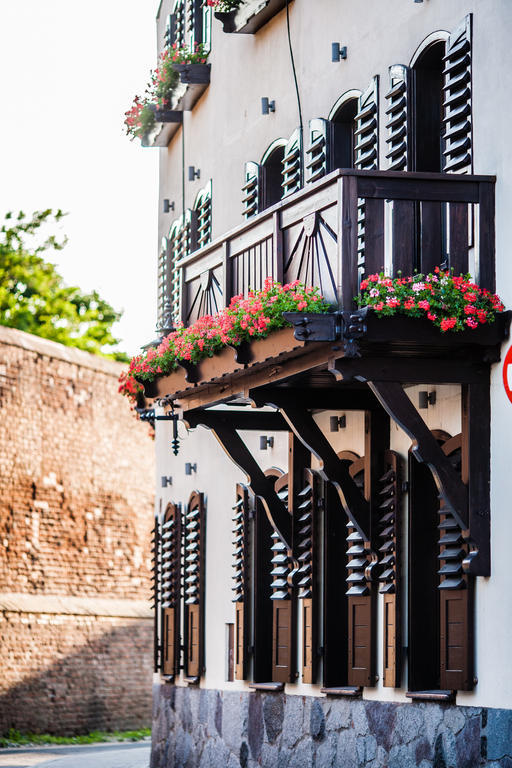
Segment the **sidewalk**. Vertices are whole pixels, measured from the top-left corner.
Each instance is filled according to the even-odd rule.
[[[46,746],[0,749],[0,768],[29,768],[36,766],[43,768],[149,768],[150,745],[149,741],[124,743],[118,742],[104,744],[86,745]]]

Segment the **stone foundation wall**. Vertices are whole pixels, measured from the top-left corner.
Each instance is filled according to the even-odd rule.
[[[156,687],[154,695],[152,768],[300,768],[481,768],[512,768],[512,711],[463,707],[453,705],[376,702],[335,698],[320,698],[257,692],[235,692],[188,688],[163,684]]]

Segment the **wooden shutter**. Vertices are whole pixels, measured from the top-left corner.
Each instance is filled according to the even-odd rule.
[[[164,321],[168,312],[172,312],[172,253],[171,242],[168,238],[162,237],[161,246],[158,261],[158,301],[157,328],[163,327]]]
[[[282,165],[282,181],[283,197],[291,194],[299,190],[302,186],[302,146],[300,129],[296,129],[291,136],[286,145]]]
[[[472,14],[469,14],[449,37],[446,44],[446,53],[444,59],[443,137],[445,145],[443,170],[446,172],[471,173],[472,169],[472,25]]]
[[[295,603],[288,578],[293,568],[293,564],[289,556],[286,546],[281,540],[277,532],[273,531],[271,536],[272,566],[271,600],[273,601],[272,658],[272,681],[277,682],[293,682],[295,670]],[[288,506],[288,474],[276,480],[276,491],[284,504]]]
[[[154,611],[154,672],[159,671],[161,666],[161,567],[161,549],[160,538],[161,538],[159,517],[155,515],[151,550],[152,558],[152,607]]]
[[[192,51],[195,45],[203,42],[203,25],[202,0],[188,0],[188,4],[186,16],[188,37]]]
[[[330,169],[330,142],[327,140],[330,133],[330,125],[329,121],[320,118],[316,118],[309,121],[309,145],[306,152],[305,175],[307,184],[315,181],[328,173]]]
[[[348,631],[348,684],[352,686],[369,686],[375,684],[375,651],[373,638],[374,632],[376,603],[374,591],[367,579],[366,570],[371,561],[366,544],[349,517],[347,525],[347,565]],[[350,474],[363,492],[364,486],[364,474],[365,462],[364,458],[356,458],[350,468]],[[350,452],[342,452],[339,457],[350,461],[354,454]]]
[[[186,24],[185,9],[185,0],[175,0],[173,7],[169,29],[169,43],[172,47],[175,43],[177,47],[181,47],[185,44],[186,32],[185,28]]]
[[[472,690],[474,684],[473,675],[473,606],[474,578],[464,573],[462,563],[469,550],[468,543],[463,532],[457,524],[449,508],[441,502],[439,529],[440,533],[438,558],[440,563],[439,576],[440,606],[440,687],[453,690]],[[448,456],[456,469],[461,471],[461,450],[462,436],[458,435],[444,443],[443,450]]]
[[[185,600],[184,611],[185,633],[185,673],[187,677],[196,678],[200,677],[204,671],[204,602],[205,580],[205,512],[204,497],[202,493],[194,492],[190,498],[186,513],[184,525],[184,588]]]
[[[175,321],[181,318],[181,270],[177,265],[180,259],[185,255],[184,248],[187,244],[183,237],[183,217],[178,218],[171,226],[168,239],[170,280],[170,298],[172,315]]]
[[[244,184],[242,188],[243,217],[247,220],[260,211],[260,165],[252,161],[245,163],[244,178]]]
[[[318,626],[320,597],[318,579],[318,543],[319,505],[321,501],[321,479],[317,472],[306,468],[303,472],[303,487],[298,494],[298,507],[294,512],[295,539],[294,550],[300,567],[296,575],[299,589],[298,598],[300,602],[302,617],[302,644],[301,655],[302,679],[304,683],[316,683],[318,660]]]
[[[346,517],[336,490],[331,483],[324,483],[324,490],[323,572],[324,576],[323,599],[323,686],[328,687],[347,686],[348,632],[348,599],[340,585],[343,581],[346,546],[345,539],[346,531],[345,527]]]
[[[401,493],[402,477],[399,454],[389,450],[385,454],[386,471],[379,481],[378,523],[380,544],[379,549],[379,563],[383,569],[380,576],[381,587],[380,592],[383,596],[383,684],[387,687],[400,687],[401,679],[401,561]]]
[[[355,140],[355,168],[359,170],[373,170],[378,168],[379,162],[378,131],[378,87],[379,79],[376,75],[370,83],[367,89],[360,95],[358,103],[358,111],[355,118],[356,123]],[[358,199],[358,261],[360,269],[364,260],[365,218],[365,203],[363,199]]]
[[[198,249],[203,247],[211,241],[212,235],[212,183],[211,179],[206,186],[198,193],[194,206],[196,234],[195,242]]]
[[[269,545],[272,533],[272,528],[261,500],[256,497],[255,510],[253,576],[252,580],[254,605],[253,640],[253,678],[255,682],[267,682],[272,679],[273,637],[273,607],[271,583],[273,579],[272,572],[273,568],[272,559],[274,554]]]
[[[171,47],[175,39],[176,33],[176,17],[174,14],[170,14],[167,18],[165,31],[164,36],[164,43],[166,47]]]
[[[180,617],[181,609],[182,575],[181,553],[182,549],[182,520],[181,505],[169,504],[165,512],[161,527],[161,562],[162,582],[161,586],[162,604],[162,672],[166,675],[174,676],[179,675],[181,658],[180,650],[181,646]]]
[[[250,555],[249,514],[249,492],[245,486],[238,484],[236,488],[236,502],[234,506],[233,529],[233,553],[234,561],[233,586],[235,609],[235,679],[243,680],[247,678],[249,635],[251,606],[250,599],[249,566]]]
[[[403,65],[394,65],[389,68],[390,84],[390,91],[386,94],[387,104],[386,110],[388,135],[387,139],[388,149],[386,156],[389,170],[404,171],[410,170],[410,141],[411,137],[410,124],[410,71],[408,67]]]

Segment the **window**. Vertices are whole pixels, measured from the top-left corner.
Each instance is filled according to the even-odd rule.
[[[282,196],[281,177],[285,148],[285,140],[279,139],[272,143],[263,156],[261,163],[261,183],[262,187],[260,205],[262,210],[271,206],[280,201]]]
[[[196,230],[196,234],[195,238],[196,248],[201,248],[211,241],[212,237],[212,184],[211,179],[206,186],[197,194],[193,209],[195,213],[194,223]]]

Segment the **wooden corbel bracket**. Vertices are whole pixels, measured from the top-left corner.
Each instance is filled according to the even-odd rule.
[[[212,412],[198,410],[184,414],[184,421],[190,428],[202,425],[210,429],[229,458],[244,472],[253,493],[261,499],[269,521],[280,537],[289,551],[292,543],[292,519],[286,507],[277,494],[274,488],[275,478],[266,476],[236,431],[236,424],[230,423],[230,412]],[[235,412],[232,417],[236,418]]]
[[[409,435],[413,442],[412,452],[417,460],[428,465],[433,476],[441,497],[454,516],[459,526],[464,530],[468,529],[469,524],[468,507],[468,490],[458,474],[436,440],[399,382],[368,381],[368,385],[390,417]]]
[[[349,470],[351,462],[339,458],[322,431],[318,426],[309,411],[289,405],[286,393],[274,393],[268,392],[264,395],[265,403],[259,402],[259,396],[257,392],[251,392],[251,397],[258,406],[265,404],[278,408],[291,429],[300,441],[313,453],[320,463],[319,472],[324,479],[331,482],[337,492],[346,514],[353,522],[365,542],[370,542],[371,520],[370,506],[351,476]]]

